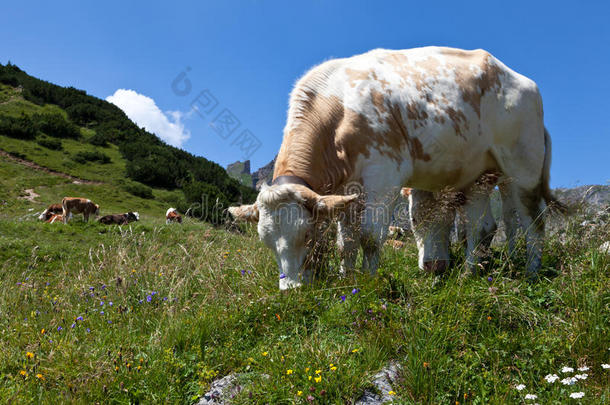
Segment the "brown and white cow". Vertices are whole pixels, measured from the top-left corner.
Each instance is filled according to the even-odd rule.
[[[135,221],[139,221],[139,212],[129,212],[122,214],[114,214],[106,215],[100,218],[99,218],[98,222],[108,225],[114,224],[121,225],[125,225],[131,222]]]
[[[62,202],[63,222],[67,223],[70,218],[75,214],[83,213],[83,217],[86,222],[88,221],[90,215],[99,215],[99,205],[94,203],[89,199],[74,197],[63,197]]]
[[[175,208],[169,208],[166,212],[166,224],[169,224],[174,222],[177,223],[182,223],[182,216],[179,214]]]
[[[39,220],[43,221],[47,221],[57,214],[62,214],[63,209],[61,204],[52,204],[48,206],[48,208],[43,211],[38,218]]]
[[[261,189],[254,205],[230,208],[232,216],[257,220],[259,236],[274,253],[281,273],[279,284],[283,290],[311,280],[311,271],[303,265],[308,252],[317,216],[344,210],[359,196],[346,194],[357,182],[364,203],[359,222],[339,220],[338,245],[343,257],[343,270],[354,268],[358,245],[363,248],[363,268],[374,273],[378,267],[380,250],[386,237],[391,215],[379,215],[380,210],[391,213],[401,187],[405,186],[435,193],[446,188],[465,191],[486,171],[499,172],[505,180],[500,185],[508,237],[512,240],[518,224],[527,231],[528,271],[535,274],[540,266],[543,232],[542,221],[537,221],[546,201],[554,201],[549,186],[551,155],[551,139],[544,127],[542,101],[536,83],[515,72],[484,50],[468,51],[437,46],[405,50],[377,49],[361,55],[328,61],[312,69],[299,80],[292,92],[283,141],[276,161],[272,185]],[[479,213],[486,200],[473,201]]]

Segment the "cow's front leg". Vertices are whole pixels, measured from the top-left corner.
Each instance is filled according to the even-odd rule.
[[[494,233],[496,229],[496,223],[492,215],[489,194],[487,190],[482,191],[477,191],[467,195],[467,200],[464,209],[466,220],[466,234],[467,238],[466,257],[466,267],[474,274],[476,274],[482,257],[486,255]]]
[[[387,236],[396,199],[396,195],[392,195],[392,197],[384,199],[380,202],[375,202],[367,203],[364,210],[362,218],[361,244],[363,251],[363,271],[367,271],[371,274],[376,274],[379,264],[381,250]]]
[[[341,261],[340,274],[343,276],[349,275],[354,270],[360,244],[359,231],[360,223],[354,218],[346,217],[341,219],[338,221],[337,236],[337,246]]]

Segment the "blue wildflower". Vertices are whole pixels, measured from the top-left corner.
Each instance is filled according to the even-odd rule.
[[[346,299],[346,296],[345,295],[341,295],[340,298],[343,303]]]
[[[87,333],[90,333],[90,328],[88,328],[86,329]]]
[[[494,281],[493,280],[493,279],[490,275],[487,280],[490,282]]]
[[[101,288],[104,289],[106,288],[106,286],[104,283]]]
[[[91,286],[90,288],[89,286],[89,290],[93,291],[94,289],[95,288]]]
[[[287,276],[283,273],[280,273],[280,274],[279,278],[282,279],[286,277]]]
[[[103,315],[104,313],[104,311],[100,311],[100,314]]]
[[[157,294],[157,293],[158,292],[154,291],[150,294],[153,296]]]
[[[146,298],[147,302],[151,302],[152,300],[152,296],[150,295],[149,294]]]
[[[169,298],[165,297],[164,296],[163,301],[167,301],[167,299]]]
[[[113,306],[113,302],[111,300],[109,303],[109,306]]]
[[[108,324],[111,324],[113,322],[109,320],[108,319]]]
[[[246,271],[242,269],[241,271],[241,275],[245,275]]]
[[[76,325],[76,323],[73,323],[71,326],[71,328],[74,328]]]
[[[57,331],[60,331],[64,329],[60,326],[58,326]]]
[[[83,317],[81,316],[80,316],[75,319],[78,321],[83,321]]]
[[[353,296],[354,295],[357,294],[360,290],[358,288],[354,288],[352,291]]]
[[[100,306],[103,306],[104,304],[104,302],[102,301],[100,301]]]
[[[141,298],[139,301],[140,304],[144,302],[143,301]]]

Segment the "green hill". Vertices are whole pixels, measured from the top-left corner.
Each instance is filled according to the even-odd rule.
[[[184,212],[194,204],[201,204],[203,198],[216,202],[225,207],[234,201],[252,201],[255,197],[255,192],[227,175],[226,171],[218,164],[166,144],[154,135],[138,127],[115,105],[87,94],[82,90],[61,87],[33,77],[10,63],[5,66],[0,65],[0,149],[16,157],[28,160],[46,168],[85,180],[102,182],[118,190],[146,200],[151,200],[150,204],[174,205]],[[199,209],[190,211],[195,216],[216,223],[222,221],[219,214]]]

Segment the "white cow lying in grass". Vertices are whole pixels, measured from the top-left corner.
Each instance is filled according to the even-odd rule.
[[[542,102],[536,83],[512,70],[484,50],[467,51],[448,48],[428,47],[399,51],[379,49],[348,58],[327,61],[309,71],[296,85],[292,92],[283,141],[276,161],[272,185],[261,189],[255,204],[229,208],[235,218],[258,222],[259,236],[274,253],[282,276],[278,282],[282,290],[311,281],[311,269],[303,265],[314,240],[316,225],[322,218],[356,210],[360,215],[339,217],[338,246],[343,258],[341,267],[346,271],[354,267],[358,246],[363,248],[363,269],[374,273],[378,267],[380,250],[386,237],[393,210],[400,188],[404,186],[432,192],[445,189],[466,190],[485,172],[497,172],[502,176],[500,189],[508,237],[512,240],[518,223],[527,230],[528,271],[534,275],[540,267],[543,231],[540,215],[545,202],[554,201],[549,188],[551,141],[544,127]],[[474,213],[481,212],[486,200],[473,201]],[[349,186],[356,183],[361,187],[358,193],[350,194]],[[480,233],[475,230],[472,234],[475,239]],[[354,204],[360,198],[362,205]]]

